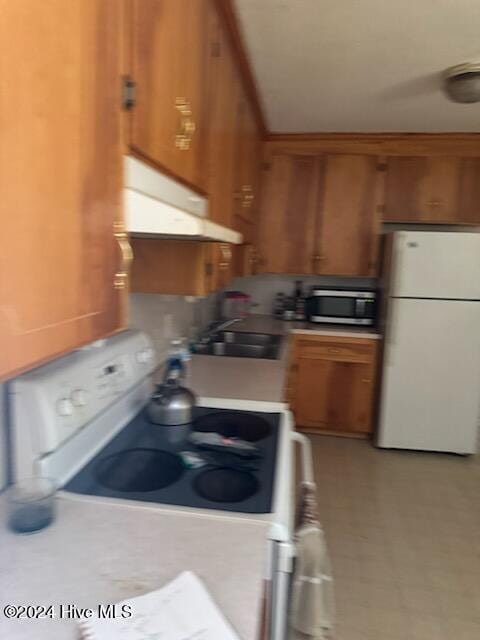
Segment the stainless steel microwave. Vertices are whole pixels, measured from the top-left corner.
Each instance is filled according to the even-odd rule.
[[[377,292],[372,290],[349,288],[312,287],[311,293],[306,303],[307,318],[310,322],[321,323],[329,323],[351,325],[373,326],[376,322]]]

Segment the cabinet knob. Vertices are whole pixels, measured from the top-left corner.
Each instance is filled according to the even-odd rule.
[[[241,189],[242,193],[242,207],[246,208],[250,208],[253,202],[254,198],[253,188],[252,185],[243,185]]]

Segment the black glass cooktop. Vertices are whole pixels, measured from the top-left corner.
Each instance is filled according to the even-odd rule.
[[[67,491],[83,494],[143,501],[199,508],[219,509],[244,513],[267,513],[271,511],[279,426],[280,414],[221,410],[200,407],[194,410],[194,420],[191,425],[173,426],[152,425],[144,409],[112,439],[63,489]],[[237,437],[254,443],[260,450],[260,457],[253,461],[246,462],[231,454],[208,455],[208,464],[198,469],[187,469],[178,453],[187,450],[196,450],[187,440],[192,431],[210,432],[214,431],[226,437]]]
[[[271,424],[263,417],[257,414],[235,411],[211,411],[197,418],[194,422],[193,429],[200,432],[216,432],[226,437],[233,437],[242,439],[251,442],[256,442],[265,438],[270,435],[272,428]]]

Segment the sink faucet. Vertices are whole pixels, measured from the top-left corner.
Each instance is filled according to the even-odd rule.
[[[200,336],[199,342],[204,344],[210,342],[212,338],[216,333],[225,329],[233,324],[242,320],[244,318],[236,318],[225,321],[215,322],[210,324],[208,329]]]

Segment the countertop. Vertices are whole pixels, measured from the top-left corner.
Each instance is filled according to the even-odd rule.
[[[333,325],[317,325],[306,322],[298,322],[282,321],[266,315],[251,315],[245,319],[235,323],[228,328],[236,332],[257,332],[283,336],[284,340],[277,360],[256,359],[205,355],[193,355],[191,363],[191,376],[189,384],[202,401],[202,398],[225,398],[274,402],[283,402],[289,355],[289,342],[288,336],[292,334],[326,335],[344,337],[364,337],[368,339],[381,339],[381,334],[374,329],[361,327],[344,328]]]
[[[58,496],[58,518],[49,528],[31,535],[15,535],[5,528],[5,499],[0,499],[0,547],[2,551],[0,569],[0,637],[12,640],[69,640],[77,637],[78,629],[75,621],[56,618],[52,620],[7,619],[2,613],[4,605],[52,605],[67,604],[95,608],[100,604],[111,604],[160,588],[184,570],[191,570],[201,578],[214,599],[242,640],[255,640],[261,615],[262,584],[266,558],[266,523],[239,518],[162,509],[158,506],[109,502],[94,498]]]

